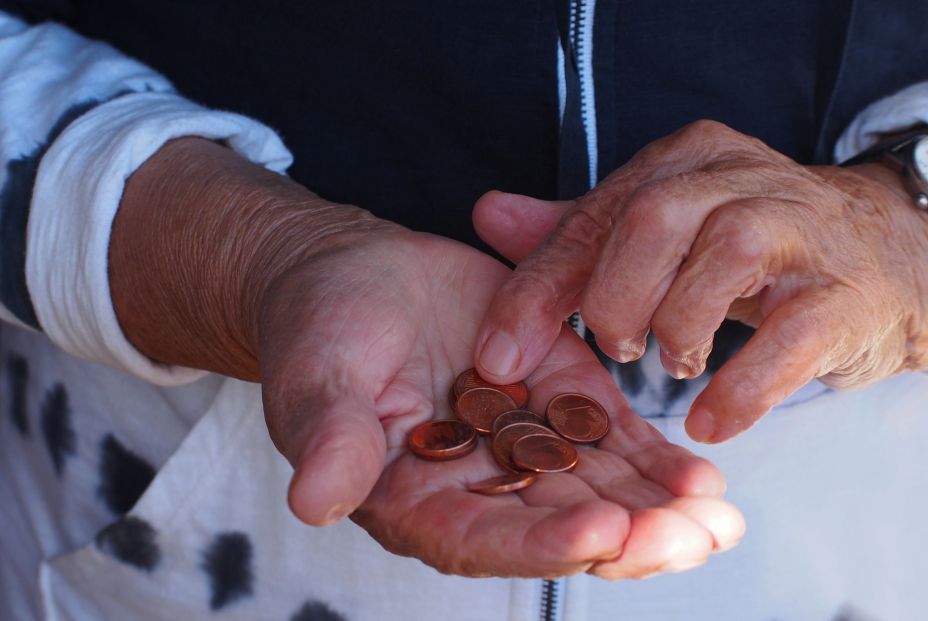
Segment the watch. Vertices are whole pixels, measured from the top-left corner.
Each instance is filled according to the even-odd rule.
[[[839,164],[839,166],[844,167],[873,162],[879,162],[887,165],[900,174],[905,187],[912,195],[918,209],[928,211],[928,130],[919,129],[878,144]]]

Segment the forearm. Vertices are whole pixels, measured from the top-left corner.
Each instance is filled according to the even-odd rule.
[[[275,278],[300,261],[346,243],[369,231],[395,228],[362,210],[325,201],[293,181],[251,163],[217,143],[197,138],[182,138],[167,143],[128,179],[113,227],[109,253],[109,276],[113,303],[121,326],[132,345],[157,362],[205,369],[253,381],[259,380],[257,358],[259,308],[265,292]]]

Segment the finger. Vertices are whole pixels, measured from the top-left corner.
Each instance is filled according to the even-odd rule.
[[[765,199],[750,199],[727,204],[716,209],[707,218],[687,257],[651,319],[651,328],[661,348],[663,363],[669,374],[678,379],[695,377],[704,371],[707,356],[711,350],[713,337],[736,299],[754,296],[778,273],[783,261],[781,256],[789,242],[791,232],[777,226],[776,213],[780,203]]]
[[[812,379],[828,372],[837,365],[849,344],[846,335],[855,333],[855,319],[850,315],[853,305],[834,287],[806,291],[784,303],[770,314],[743,348],[717,372],[693,404],[685,424],[689,436],[699,442],[722,442],[747,429],[772,408]]]
[[[720,498],[725,490],[725,479],[714,465],[682,448],[675,446],[664,441],[632,451],[626,457],[609,450],[609,442],[597,450],[583,449],[575,474],[582,478],[602,497],[613,501],[633,510],[662,504],[678,496]]]
[[[473,224],[477,233],[481,239],[501,254],[515,263],[522,261],[531,251],[535,249],[554,228],[568,207],[572,205],[574,201],[548,201],[531,198],[523,195],[492,191],[485,194],[476,202],[472,215]]]
[[[600,443],[601,448],[619,455],[637,470],[641,476],[660,485],[674,496],[713,497],[719,498],[723,496],[727,488],[724,476],[716,466],[707,460],[694,454],[685,448],[668,442],[664,439],[640,445],[629,445],[628,441],[622,438],[620,433],[613,430]]]
[[[582,297],[580,309],[584,321],[596,335],[597,343],[605,354],[623,363],[640,357],[643,353],[652,315],[669,288],[682,262],[689,253],[698,234],[708,217],[718,206],[766,189],[758,186],[753,170],[698,170],[650,182],[639,188],[628,200],[608,238]]]
[[[583,501],[556,508],[525,506],[514,493],[491,498],[455,489],[443,489],[422,499],[411,507],[399,502],[379,503],[368,512],[368,504],[352,517],[392,552],[416,557],[443,572],[470,576],[481,575],[538,577],[569,574],[584,570],[597,560],[617,555],[627,534],[629,519],[628,512],[612,503],[597,499]],[[385,524],[393,524],[389,533],[381,532]]]
[[[669,500],[664,506],[684,514],[705,527],[712,536],[713,540],[713,551],[719,552],[727,550],[736,546],[744,536],[746,526],[743,515],[732,505],[721,500],[708,498],[679,497]]]
[[[379,478],[384,466],[386,443],[382,428],[373,410],[373,405],[351,395],[346,395],[323,402],[316,394],[305,401],[304,420],[305,447],[296,461],[294,474],[288,490],[288,501],[291,509],[298,518],[311,525],[322,526],[332,524],[354,511],[365,499]]]
[[[597,576],[608,579],[633,578],[644,578],[656,573],[689,569],[705,562],[714,547],[713,536],[703,525],[678,511],[666,508],[649,508],[632,513],[629,533],[621,553],[615,558],[594,564],[589,572]]]
[[[555,229],[516,269],[498,290],[485,314],[477,339],[475,367],[484,378],[495,383],[510,383],[524,379],[545,356],[560,332],[563,322],[576,308],[579,294],[593,267],[601,240],[605,238],[610,223],[607,215],[586,207],[576,207],[565,214]]]

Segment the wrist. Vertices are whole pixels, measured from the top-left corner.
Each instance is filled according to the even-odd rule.
[[[270,284],[290,267],[365,232],[388,224],[357,208],[330,204],[291,180],[252,164],[223,146],[200,138],[183,138],[167,143],[128,179],[112,231],[109,254],[109,276],[114,307],[125,336],[140,352],[160,363],[200,368],[252,381],[258,380],[257,345],[259,308]]]
[[[875,183],[892,197],[894,201],[898,201],[900,206],[910,210],[914,209],[912,198],[904,183],[900,172],[880,162],[869,162],[846,167],[847,170],[870,181]]]
[[[928,220],[922,210],[916,208],[911,194],[899,172],[879,162],[873,162],[851,166],[843,169],[867,180],[868,191],[851,184],[843,184],[843,188],[852,196],[862,209],[871,210],[880,205],[886,227],[883,242],[888,249],[894,247],[902,249],[902,261],[895,261],[896,269],[885,275],[897,283],[897,292],[892,302],[900,307],[900,321],[904,321],[907,340],[905,347],[906,354],[901,370],[928,370]],[[878,190],[883,200],[871,195],[874,189]]]

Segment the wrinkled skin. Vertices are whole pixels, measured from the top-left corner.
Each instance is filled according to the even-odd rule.
[[[568,329],[558,336],[527,378],[536,411],[559,391],[583,391],[600,401],[611,415],[613,428],[597,448],[581,448],[581,462],[574,473],[545,476],[521,493],[487,497],[465,491],[467,483],[500,473],[485,444],[458,462],[436,463],[415,458],[405,449],[406,435],[419,422],[449,413],[446,398],[455,375],[471,366],[478,327],[494,293],[511,271],[483,253],[449,240],[408,231],[356,208],[325,201],[285,177],[268,172],[215,143],[193,137],[168,142],[129,179],[112,231],[109,267],[114,306],[126,337],[151,359],[217,372],[262,384],[267,425],[276,446],[295,468],[288,499],[293,512],[308,524],[328,525],[350,514],[387,549],[417,558],[445,572],[468,575],[549,576],[584,571],[611,578],[634,577],[697,566],[713,551],[734,546],[745,530],[740,512],[721,499],[725,482],[715,466],[670,443],[632,412],[589,348]]]
[[[558,338],[562,319],[577,308],[606,354],[623,363],[642,356],[649,330],[655,334],[665,369],[676,378],[695,377],[704,371],[714,332],[726,317],[759,328],[744,348],[720,369],[694,403],[686,423],[689,434],[698,441],[721,442],[747,429],[770,409],[813,378],[840,388],[865,386],[899,372],[928,366],[928,334],[925,310],[928,282],[928,214],[915,209],[897,174],[877,163],[846,169],[831,167],[804,167],[758,141],[715,122],[701,121],[653,143],[577,201],[551,203],[493,192],[479,200],[473,219],[482,238],[519,265],[494,297],[477,339],[477,367],[485,378],[502,383],[517,381],[531,372]]]
[[[302,263],[283,274],[269,291],[260,321],[260,360],[268,425],[277,447],[296,467],[289,500],[295,515],[312,524],[328,524],[348,514],[390,551],[416,557],[444,572],[474,576],[552,576],[587,571],[606,578],[641,577],[663,571],[678,571],[703,563],[711,552],[735,545],[745,528],[739,512],[721,499],[724,479],[714,466],[669,442],[630,410],[615,385],[588,347],[572,332],[564,329],[527,379],[536,412],[557,392],[580,391],[598,399],[610,413],[613,428],[597,448],[580,448],[580,464],[573,473],[542,476],[527,490],[490,498],[466,491],[466,484],[499,474],[485,439],[474,453],[457,461],[438,463],[418,459],[406,450],[406,436],[414,426],[437,415],[448,416],[447,392],[456,374],[470,367],[478,324],[499,284],[506,279],[510,270],[477,251],[446,239],[399,230],[362,239]]]

